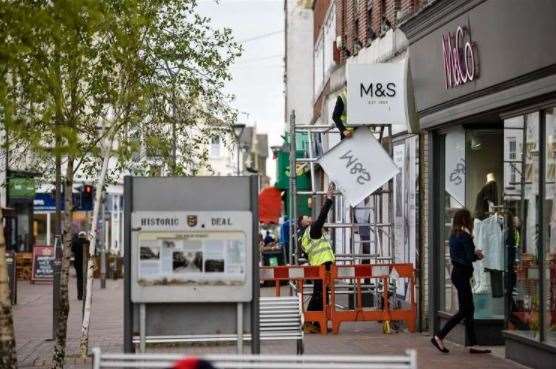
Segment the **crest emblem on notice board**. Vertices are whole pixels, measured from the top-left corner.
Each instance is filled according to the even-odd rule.
[[[188,215],[187,218],[187,222],[188,226],[193,227],[195,227],[196,226],[198,222],[198,218],[197,215]]]

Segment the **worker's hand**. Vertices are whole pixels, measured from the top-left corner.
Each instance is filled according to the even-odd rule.
[[[480,260],[484,259],[484,255],[482,250],[475,250],[475,254],[478,260]]]
[[[349,129],[347,129],[343,131],[344,137],[347,138],[351,138],[353,134],[353,131]]]
[[[331,182],[328,187],[326,196],[328,200],[329,199],[333,199],[335,190],[335,186],[333,182]]]

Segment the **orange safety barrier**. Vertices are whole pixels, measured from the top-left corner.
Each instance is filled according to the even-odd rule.
[[[401,320],[405,321],[410,332],[414,332],[416,328],[415,278],[413,265],[409,263],[407,264],[379,264],[375,265],[367,264],[345,265],[336,265],[332,267],[331,282],[331,291],[330,312],[329,317],[332,322],[333,333],[338,334],[341,323],[345,321],[382,321]],[[393,309],[390,305],[390,294],[389,296],[390,276],[395,273],[401,278],[405,278],[409,279],[409,287],[410,299],[408,308],[398,309]],[[375,279],[383,281],[382,302],[382,307],[374,309],[363,309],[362,304],[362,294],[361,281],[365,279]],[[335,303],[336,298],[334,281],[339,279],[350,279],[355,280],[355,299],[354,308],[349,310],[337,310]]]
[[[326,270],[324,266],[286,266],[264,267],[260,267],[260,281],[275,281],[275,295],[280,296],[281,292],[280,290],[282,281],[294,281],[298,288],[299,293],[303,296],[303,286],[305,280],[322,280],[322,300],[323,311],[304,311],[304,320],[307,322],[318,322],[321,330],[321,334],[327,334],[328,316],[328,307],[326,303],[327,292],[326,291],[330,278],[330,272]]]
[[[328,321],[332,321],[332,329],[334,334],[338,334],[341,323],[345,321],[405,321],[410,332],[415,332],[416,326],[415,277],[413,264],[377,264],[333,265],[330,271],[326,270],[325,266],[290,266],[260,267],[260,281],[275,281],[275,295],[280,296],[281,281],[292,281],[296,283],[299,292],[303,295],[304,280],[322,280],[322,311],[304,311],[304,320],[311,322],[319,322],[321,334],[327,334]],[[382,299],[382,304],[379,309],[363,309],[362,304],[362,292],[361,281],[367,279],[374,279],[381,280],[383,284]],[[397,309],[390,306],[390,294],[389,290],[391,275],[396,274],[398,278],[409,279],[409,307]],[[335,281],[342,279],[354,279],[355,293],[355,303],[353,309],[344,310],[337,310],[336,305]],[[327,290],[330,290],[330,300],[327,304]]]

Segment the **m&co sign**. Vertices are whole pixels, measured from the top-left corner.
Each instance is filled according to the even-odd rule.
[[[478,78],[479,74],[477,48],[475,43],[471,41],[470,33],[466,26],[459,26],[455,33],[450,32],[442,35],[442,45],[446,87],[446,89],[459,86]]]

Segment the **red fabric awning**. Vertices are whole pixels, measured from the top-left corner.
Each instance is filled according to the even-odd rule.
[[[265,224],[278,224],[281,213],[281,191],[274,187],[267,187],[260,192],[259,197],[259,222]]]

